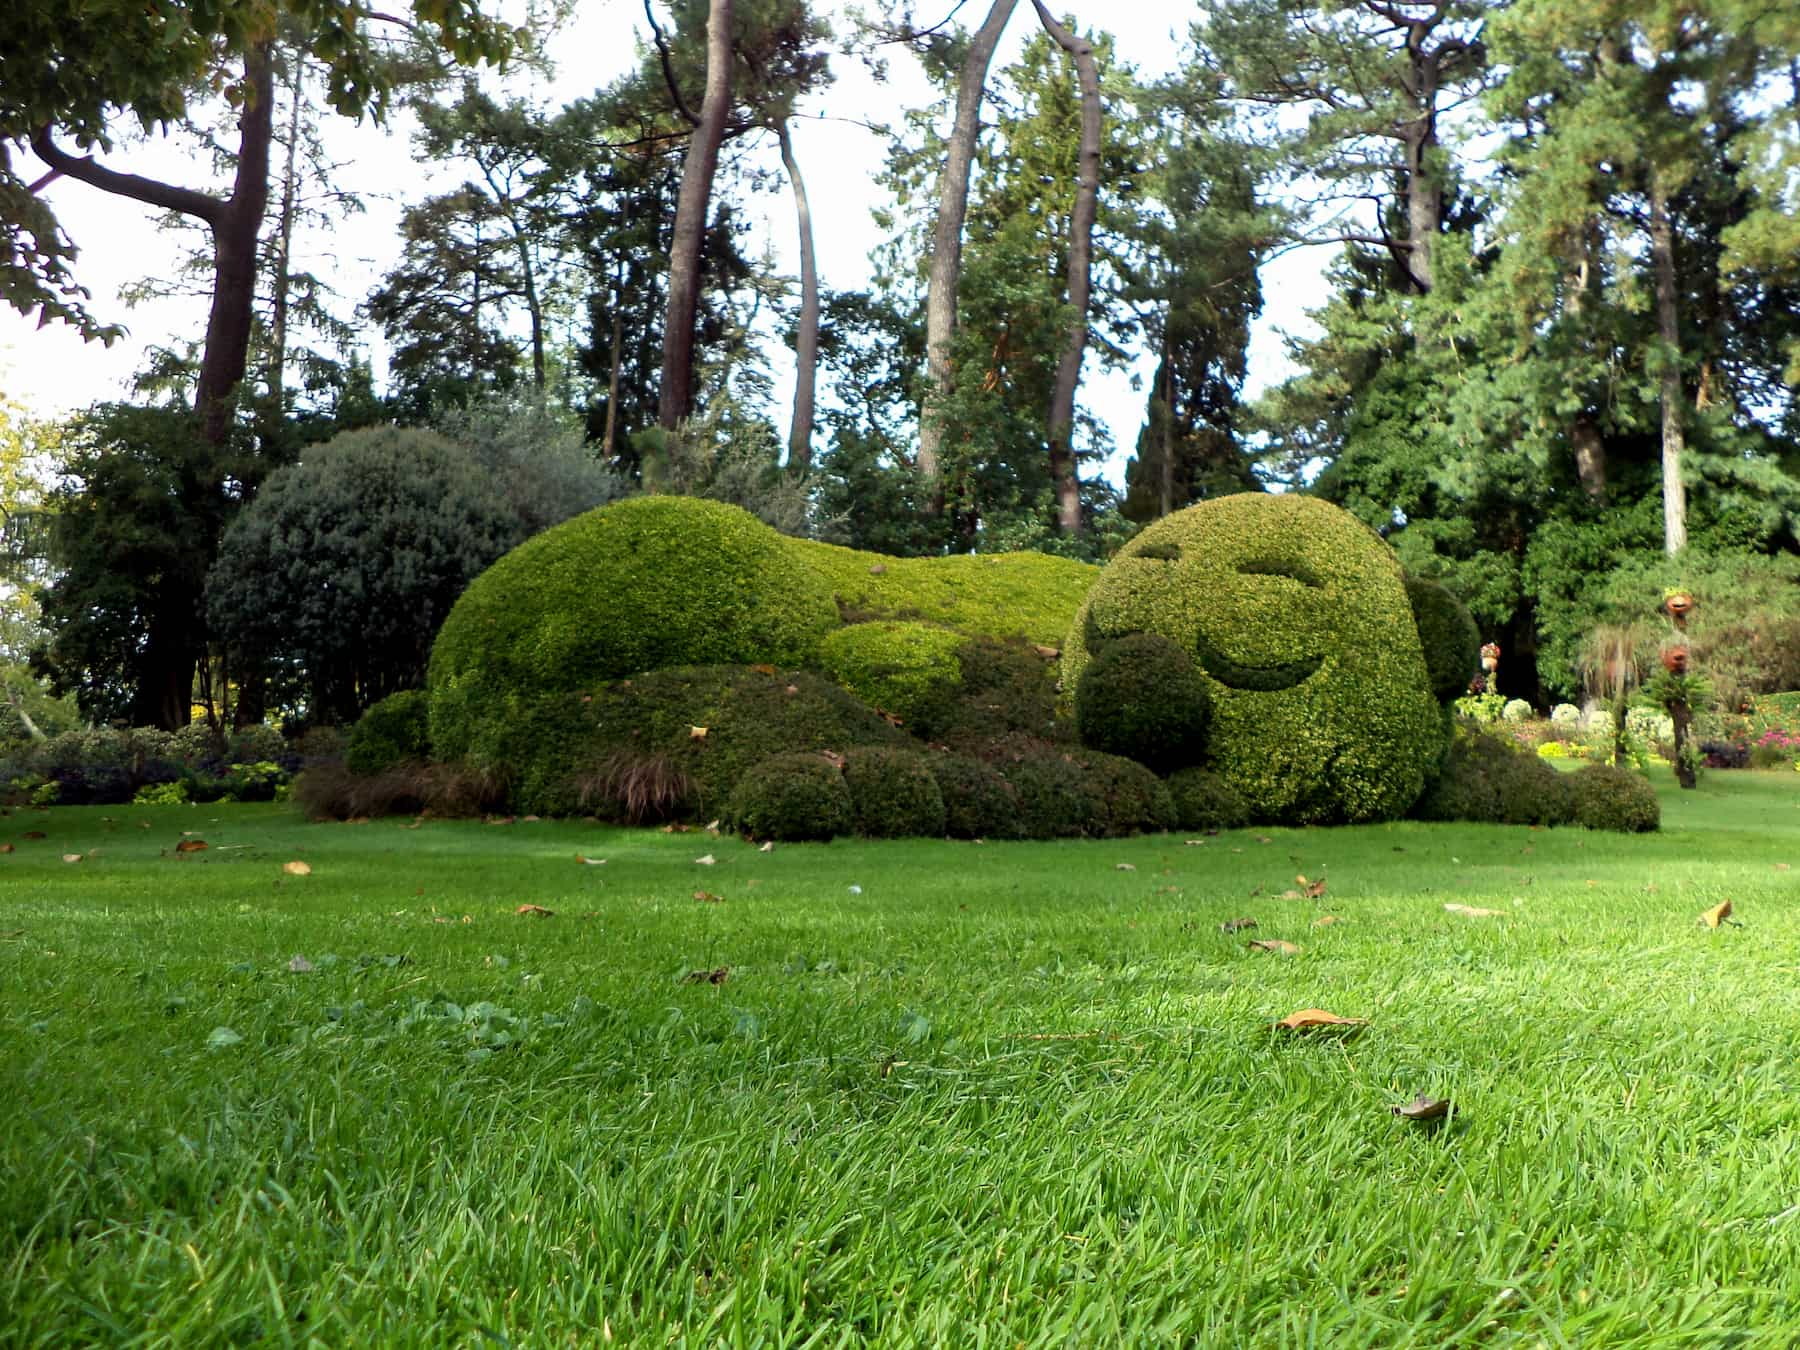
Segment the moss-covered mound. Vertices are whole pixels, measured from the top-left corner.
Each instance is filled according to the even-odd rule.
[[[1433,694],[1442,702],[1448,702],[1466,693],[1470,678],[1476,671],[1480,653],[1480,635],[1474,619],[1462,602],[1439,583],[1429,579],[1408,575],[1405,582],[1419,634]]]
[[[1212,711],[1205,755],[1197,766],[1211,768],[1242,794],[1256,819],[1297,823],[1361,821],[1397,817],[1413,803],[1442,750],[1441,726],[1401,569],[1389,547],[1351,516],[1323,500],[1290,495],[1242,494],[1202,503],[1151,524],[1108,565],[1086,597],[1064,648],[1064,689],[1077,691],[1091,653],[1105,642],[1137,633],[1159,633],[1190,653],[1208,680]]]
[[[795,665],[810,661],[822,637],[840,623],[830,587],[776,532],[737,507],[687,498],[649,497],[627,500],[574,518],[529,540],[479,576],[452,609],[433,647],[429,680],[433,744],[441,756],[460,757],[496,722],[512,721],[529,705],[547,695],[590,691],[605,681],[656,669],[722,663]]]
[[[738,666],[672,668],[598,686],[589,694],[553,694],[517,703],[511,716],[481,721],[465,755],[471,769],[507,781],[513,810],[544,815],[594,814],[623,821],[644,815],[632,803],[654,787],[677,804],[661,812],[705,820],[720,815],[733,788],[750,768],[779,753],[831,750],[841,752],[857,745],[911,746],[909,738],[841,689],[811,672]]]

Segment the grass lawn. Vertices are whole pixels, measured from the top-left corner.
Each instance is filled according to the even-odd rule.
[[[0,818],[0,1028],[0,1342],[8,1345],[837,1343],[1790,1345],[1800,1338],[1800,775],[1715,771],[1691,794],[1662,779],[1666,828],[1656,836],[1419,824],[1062,844],[838,843],[760,851],[738,840],[559,823],[306,825],[285,807],[64,808]],[[1370,1024],[1349,1040],[1275,1035],[1270,1021],[1315,1005]],[[1389,1108],[1424,1093],[1456,1103],[1439,1128],[1397,1120]],[[1695,917],[1728,898],[1742,926],[1706,930]],[[1300,875],[1328,883],[1321,898],[1282,898]],[[1298,944],[1291,957],[1248,949],[1250,937]],[[183,830],[210,847],[178,856]]]

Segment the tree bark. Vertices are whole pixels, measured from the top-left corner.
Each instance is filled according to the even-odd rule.
[[[732,34],[732,0],[710,0],[705,94],[698,121],[690,137],[679,194],[671,250],[658,418],[660,427],[672,431],[691,412],[693,401],[693,359],[700,276],[700,256],[711,192],[731,98]]]
[[[1071,220],[1067,277],[1067,300],[1071,312],[1070,329],[1058,365],[1049,412],[1050,465],[1057,498],[1059,530],[1066,535],[1078,534],[1082,526],[1077,464],[1072,442],[1075,397],[1088,333],[1087,314],[1091,289],[1092,235],[1097,213],[1101,150],[1101,114],[1098,69],[1092,42],[1075,35],[1056,21],[1040,0],[1032,0],[1043,27],[1073,61],[1081,91],[1081,124],[1076,193]]]
[[[615,263],[607,407],[602,449],[602,458],[609,461],[617,454],[618,404],[622,367],[623,318],[623,261]]]
[[[952,341],[955,334],[963,233],[971,172],[979,130],[979,116],[988,70],[997,44],[1017,0],[994,0],[986,20],[976,33],[959,74],[956,112],[939,186],[939,201],[934,230],[927,291],[927,388],[919,427],[918,473],[927,490],[928,510],[935,515],[943,510],[941,404],[953,388]]]
[[[811,466],[811,447],[815,410],[815,390],[820,311],[818,282],[811,216],[805,185],[794,154],[786,118],[778,115],[773,125],[779,141],[783,163],[793,189],[798,224],[802,297],[796,345],[796,390],[789,440],[788,467],[790,472],[805,473]]]
[[[292,54],[293,68],[288,90],[290,101],[282,187],[277,226],[276,268],[273,285],[270,342],[266,378],[271,400],[278,410],[283,405],[290,302],[291,248],[296,216],[298,143],[300,126],[305,55],[297,47]]]
[[[1677,284],[1667,188],[1661,169],[1653,167],[1650,176],[1650,235],[1659,337],[1663,348],[1660,381],[1662,448],[1662,479],[1666,553],[1674,557],[1687,543],[1685,487],[1681,477],[1685,438]]]
[[[1577,416],[1571,427],[1570,436],[1578,479],[1585,494],[1592,500],[1603,503],[1606,497],[1607,485],[1607,468],[1604,443],[1599,427],[1592,417],[1584,413]]]

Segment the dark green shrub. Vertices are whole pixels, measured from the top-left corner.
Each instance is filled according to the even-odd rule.
[[[1077,689],[1093,655],[1105,642],[1142,632],[1163,635],[1192,656],[1209,682],[1211,709],[1204,764],[1241,792],[1256,819],[1302,823],[1356,822],[1398,816],[1416,800],[1441,747],[1438,716],[1401,569],[1390,547],[1353,517],[1319,498],[1251,493],[1207,501],[1154,522],[1119,552],[1088,593],[1064,649],[1064,688]]]
[[[1249,809],[1241,794],[1221,777],[1204,769],[1183,769],[1168,778],[1168,786],[1174,805],[1177,825],[1184,831],[1201,831],[1235,829],[1249,823]]]
[[[807,672],[738,666],[676,667],[598,686],[590,694],[564,693],[508,702],[507,716],[484,718],[465,758],[471,769],[508,783],[513,810],[543,815],[585,814],[604,798],[602,778],[621,753],[640,758],[658,756],[690,786],[680,811],[704,820],[719,815],[732,788],[752,766],[779,753],[827,750],[842,752],[859,745],[910,747],[915,743],[853,697],[821,677]]]
[[[1045,657],[1036,646],[1021,639],[975,637],[964,640],[955,653],[960,678],[940,687],[916,709],[910,729],[923,740],[973,749],[1015,732],[1050,739],[1058,734],[1056,715],[1056,662]]]
[[[1149,633],[1136,633],[1104,643],[1084,668],[1075,694],[1075,722],[1082,743],[1096,751],[1125,756],[1157,769],[1198,763],[1204,751],[1211,696],[1207,681],[1189,655],[1168,638]]]
[[[565,522],[524,543],[477,578],[451,611],[433,647],[429,682],[433,747],[442,758],[462,757],[537,700],[561,694],[593,693],[602,683],[643,672],[724,662],[792,664],[812,658],[822,637],[840,623],[830,590],[775,531],[736,507],[688,498],[648,497],[623,501]]]
[[[1654,831],[1660,826],[1660,808],[1653,786],[1641,774],[1602,764],[1589,764],[1568,777],[1575,822],[1588,828],[1632,832]]]
[[[1573,808],[1569,779],[1540,757],[1466,724],[1461,726],[1439,773],[1423,792],[1412,813],[1421,819],[1535,825],[1568,824]]]
[[[1076,761],[1074,753],[1046,743],[1036,747],[1014,749],[992,761],[1016,793],[1019,805],[1019,833],[1026,839],[1051,839],[1098,835],[1104,831],[1098,803],[1088,787],[1084,766]]]
[[[353,726],[345,739],[343,760],[352,773],[373,777],[404,762],[425,762],[431,758],[429,731],[429,701],[423,690],[407,690],[390,695],[371,706]]]
[[[1020,799],[1016,790],[996,768],[974,757],[960,754],[939,754],[929,760],[931,772],[939,787],[945,806],[945,832],[950,838],[967,839],[1014,838],[1020,835]]]
[[[1177,812],[1168,785],[1142,764],[1132,759],[1090,750],[1078,756],[1087,790],[1095,803],[1097,829],[1090,832],[1106,837],[1120,837],[1139,833],[1168,831],[1177,824]]]
[[[854,821],[851,792],[839,767],[816,752],[776,755],[752,767],[734,787],[724,813],[731,827],[757,838],[792,841],[825,840],[853,831]]]
[[[293,759],[295,752],[279,729],[266,723],[233,728],[227,736],[225,757],[231,764],[244,764],[272,761],[282,763]]]
[[[1424,655],[1431,689],[1438,700],[1446,703],[1467,693],[1469,680],[1477,670],[1480,656],[1480,634],[1472,616],[1460,600],[1438,582],[1409,574],[1404,580]]]
[[[844,753],[843,777],[850,793],[856,831],[864,836],[882,838],[941,837],[945,834],[946,804],[924,755],[915,751],[878,747],[858,747]]]

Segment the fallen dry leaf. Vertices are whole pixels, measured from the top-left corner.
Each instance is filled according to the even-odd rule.
[[[65,863],[78,863],[82,861],[83,855],[79,853],[62,854],[62,861]]]
[[[720,834],[721,821],[718,819],[714,819],[705,826],[705,830],[708,834],[716,836]]]
[[[1420,1122],[1441,1120],[1454,1108],[1452,1102],[1446,1099],[1432,1099],[1420,1093],[1412,1102],[1391,1106],[1391,1110],[1394,1115],[1403,1119]]]
[[[1733,910],[1732,902],[1728,899],[1716,906],[1706,911],[1700,915],[1698,921],[1701,925],[1715,929],[1725,923],[1730,921]]]
[[[1489,908],[1474,907],[1458,903],[1446,903],[1443,908],[1448,912],[1468,917],[1507,917],[1506,911]]]
[[[776,673],[776,668],[773,664],[765,663],[757,663],[751,667],[753,670],[766,676],[774,676]]]
[[[1270,836],[1255,836],[1255,840],[1258,844],[1267,845],[1273,842]]]
[[[1258,925],[1255,919],[1246,917],[1226,921],[1220,925],[1220,931],[1228,934],[1250,929],[1255,929]]]
[[[1134,864],[1126,863],[1119,863],[1115,865],[1115,870],[1119,871],[1128,872],[1137,870]]]
[[[1271,1025],[1296,1032],[1301,1032],[1330,1027],[1360,1027],[1368,1024],[1368,1019],[1346,1018],[1323,1009],[1311,1008],[1297,1011]]]
[[[197,852],[206,850],[208,846],[203,839],[183,839],[177,843],[175,850],[178,854]]]
[[[1780,863],[1774,864],[1774,869],[1778,871],[1786,871],[1791,870],[1791,865],[1784,862]]]
[[[527,915],[542,918],[553,917],[554,911],[536,904],[527,903],[519,905],[515,911],[516,915]]]
[[[700,857],[694,860],[696,865],[703,865],[710,866],[716,864],[716,859],[711,853]]]
[[[282,869],[285,874],[299,876],[305,876],[310,875],[312,870],[309,864],[303,861],[295,860],[284,864]]]
[[[287,970],[292,973],[309,973],[315,970],[315,966],[302,955],[296,953],[287,964]]]
[[[697,741],[706,739],[710,728],[699,726],[690,726],[690,739]]]
[[[1248,942],[1248,949],[1289,956],[1299,954],[1302,949],[1297,945],[1280,939],[1253,939]]]
[[[22,833],[21,838],[32,841],[42,840],[48,837],[44,831],[36,830],[29,830]]]
[[[716,904],[723,901],[723,896],[704,890],[698,890],[693,893],[693,898],[697,901]]]
[[[0,854],[9,854],[15,851],[15,846],[11,842],[0,844]]]
[[[697,970],[688,972],[683,978],[682,982],[690,984],[707,983],[717,986],[725,983],[729,975],[730,967],[722,966],[711,970]]]
[[[759,852],[766,853],[773,853],[775,846],[773,840],[760,845]]]
[[[1209,841],[1201,837],[1200,839],[1188,839],[1184,841],[1185,846],[1205,846]]]
[[[580,854],[576,854],[576,861],[581,864],[588,865],[604,865],[607,860],[600,858],[590,858]]]
[[[1286,899],[1300,899],[1304,897],[1299,890],[1289,889],[1281,893],[1279,898]]]
[[[1329,926],[1346,921],[1341,916],[1331,915],[1327,914],[1319,917],[1313,921],[1312,926],[1316,928]]]
[[[666,834],[674,834],[690,832],[692,827],[684,823],[678,822],[673,822],[664,826],[661,831]]]
[[[516,823],[516,817],[510,816],[505,817],[488,817],[485,822],[488,826],[509,826]]]
[[[542,818],[534,813],[521,818],[523,823],[535,823],[540,822]]]
[[[1326,879],[1322,877],[1316,881],[1309,881],[1305,874],[1296,876],[1296,884],[1301,887],[1306,898],[1319,898],[1324,894],[1327,884]]]

